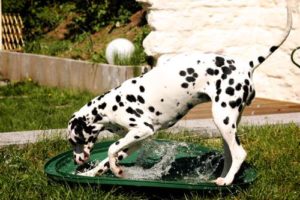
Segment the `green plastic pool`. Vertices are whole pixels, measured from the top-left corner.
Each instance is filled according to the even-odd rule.
[[[118,178],[109,172],[101,176],[91,177],[77,175],[78,166],[74,164],[72,157],[72,151],[65,152],[49,160],[45,165],[44,170],[48,177],[56,181],[60,181],[73,183],[99,185],[113,185],[124,186],[177,189],[200,190],[229,190],[248,185],[254,181],[256,177],[256,171],[249,165],[244,163],[236,177],[234,183],[230,186],[218,186],[210,181],[214,179],[220,175],[223,165],[223,157],[218,151],[201,146],[189,143],[181,143],[172,141],[160,140],[153,140],[130,156],[120,162],[120,165],[124,167],[124,174],[132,172],[135,176],[128,175],[128,177],[122,178]],[[112,141],[107,142],[101,142],[96,144],[92,153],[90,161],[100,161],[107,157],[107,151]],[[155,177],[145,176],[155,172]],[[139,173],[141,177],[135,175]]]

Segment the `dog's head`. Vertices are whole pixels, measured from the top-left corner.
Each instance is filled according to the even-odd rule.
[[[85,117],[73,117],[70,121],[68,127],[68,139],[71,144],[73,148],[73,154],[74,162],[77,164],[81,165],[83,164],[89,159],[91,151],[97,139],[98,134],[100,130],[97,130],[96,126],[90,125],[89,126]]]

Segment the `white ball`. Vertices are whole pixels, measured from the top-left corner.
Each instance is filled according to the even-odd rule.
[[[122,38],[118,38],[116,39],[115,39],[109,43],[106,49],[105,55],[107,60],[109,64],[114,64],[115,58],[117,55],[118,59],[127,59],[131,57],[133,55],[135,48],[133,43],[127,39]]]

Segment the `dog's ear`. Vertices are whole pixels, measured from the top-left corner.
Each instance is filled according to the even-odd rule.
[[[156,65],[157,61],[157,59],[156,59],[152,56],[146,56],[146,60],[147,64],[151,67],[151,69]]]

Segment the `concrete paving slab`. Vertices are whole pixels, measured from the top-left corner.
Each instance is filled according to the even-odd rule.
[[[59,137],[66,138],[66,129],[53,129],[51,130],[42,130],[26,131],[14,132],[0,133],[0,148],[7,145],[32,143],[46,138]],[[186,130],[194,132],[199,133],[199,136],[207,138],[208,137],[221,137],[212,119],[194,119],[192,120],[181,120],[174,126],[167,130],[174,133]],[[241,125],[256,125],[258,126],[266,124],[280,124],[294,123],[300,125],[300,112],[295,113],[275,114],[266,115],[246,116],[242,117]],[[101,137],[111,137],[114,135],[106,131]]]

